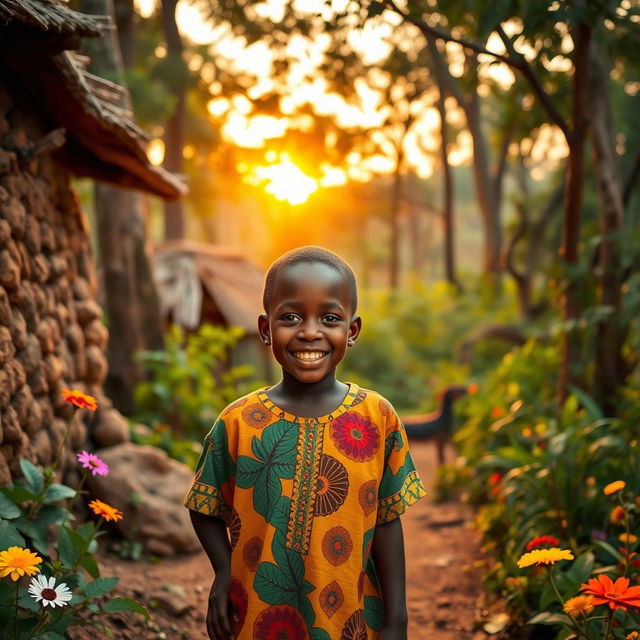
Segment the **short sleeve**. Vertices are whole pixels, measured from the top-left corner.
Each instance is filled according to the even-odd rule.
[[[385,404],[386,431],[385,442],[384,467],[382,478],[379,487],[376,525],[383,524],[401,516],[408,508],[426,495],[426,490],[418,475],[409,450],[408,441],[405,429],[395,411],[388,402],[383,400]]]
[[[205,438],[202,453],[196,466],[194,481],[184,501],[184,506],[192,510],[206,515],[219,517],[228,522],[232,513],[236,471],[236,464],[229,446],[228,428],[221,416],[216,421],[211,430]]]

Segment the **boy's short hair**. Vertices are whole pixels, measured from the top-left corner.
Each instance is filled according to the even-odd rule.
[[[292,250],[284,254],[272,263],[266,274],[263,295],[263,305],[265,312],[268,312],[269,304],[280,274],[288,267],[302,263],[320,263],[334,268],[340,275],[348,287],[351,299],[352,313],[355,313],[357,306],[357,287],[355,274],[350,265],[336,254],[326,249],[316,246],[304,246]]]

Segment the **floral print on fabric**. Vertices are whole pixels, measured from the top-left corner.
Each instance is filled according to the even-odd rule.
[[[315,511],[315,515],[326,516],[334,512],[343,504],[348,492],[349,484],[348,474],[345,467],[338,460],[331,456],[325,454],[321,456],[317,480]]]
[[[248,394],[225,409],[207,435],[191,489],[185,500],[185,506],[201,513],[222,518],[228,527],[231,544],[231,599],[243,625],[233,624],[234,635],[241,640],[377,640],[385,618],[371,549],[376,525],[398,517],[425,493],[410,456],[405,431],[391,405],[379,395],[350,384],[342,404],[324,417],[298,418],[272,403],[264,389]]]
[[[358,609],[348,618],[343,628],[340,640],[367,640],[367,633],[365,625],[364,612],[362,609]]]
[[[338,526],[329,530],[325,535],[322,542],[322,549],[324,556],[331,565],[338,566],[344,564],[348,559],[353,549],[353,543],[349,533],[343,526]]]
[[[272,606],[260,613],[256,619],[254,626],[254,632],[253,637],[257,640],[308,640],[308,636],[306,626],[301,616],[293,607],[286,605],[280,606]]]
[[[329,619],[338,611],[344,602],[344,596],[342,590],[337,582],[334,580],[323,589],[319,596],[320,606]]]
[[[356,412],[348,412],[335,419],[330,426],[330,434],[338,450],[348,458],[357,462],[364,462],[372,459],[378,450],[380,443],[380,435],[378,427],[372,421]]]

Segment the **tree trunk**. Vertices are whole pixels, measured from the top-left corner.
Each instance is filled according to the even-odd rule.
[[[498,188],[491,177],[487,142],[480,123],[480,101],[476,90],[470,97],[463,93],[450,72],[443,54],[438,48],[433,38],[427,38],[428,47],[434,63],[433,69],[438,85],[444,93],[453,96],[465,113],[468,129],[472,137],[473,149],[473,172],[476,194],[480,211],[484,233],[483,266],[484,273],[498,275],[501,270],[501,229],[499,212],[494,199]],[[478,66],[476,55],[467,57],[467,63]],[[474,67],[471,72],[476,73]]]
[[[135,192],[97,183],[94,192],[100,262],[102,266],[109,340],[107,351],[109,373],[105,383],[107,393],[119,410],[129,415],[135,410],[133,392],[135,385],[144,378],[139,366],[131,356],[139,350],[164,348],[159,301],[146,250],[146,236],[141,195]],[[123,66],[115,29],[98,40],[86,40],[85,49],[91,59],[90,70],[97,75],[109,75],[123,82]],[[83,12],[95,15],[109,15],[113,18],[113,6],[111,0],[81,0],[80,8]],[[128,110],[131,106],[126,94],[119,105]]]
[[[171,76],[167,80],[172,94],[176,100],[174,109],[167,122],[164,135],[165,151],[164,168],[172,173],[183,174],[184,127],[186,92],[186,70],[183,58],[183,45],[176,21],[176,12],[177,0],[162,0],[162,21],[167,47],[167,55],[170,62]],[[181,200],[164,202],[164,234],[166,240],[175,239],[180,239],[184,237],[184,212]]]
[[[599,202],[599,217],[601,240],[599,251],[599,305],[609,308],[609,313],[599,321],[597,329],[597,341],[595,347],[595,371],[593,383],[593,395],[607,415],[615,415],[618,394],[626,374],[625,360],[622,352],[624,331],[621,325],[622,283],[622,267],[619,257],[618,245],[623,226],[623,190],[615,144],[615,138],[608,86],[608,73],[601,55],[594,42],[590,51],[591,136]]]
[[[120,50],[124,68],[127,69],[133,67],[135,60],[135,13],[133,0],[114,0],[114,15],[117,27],[118,38],[120,45]]]
[[[559,405],[563,404],[568,394],[570,384],[580,386],[582,369],[581,356],[581,342],[577,324],[580,316],[580,309],[575,272],[578,265],[580,228],[583,198],[584,174],[585,137],[588,124],[587,116],[589,99],[588,66],[588,55],[591,32],[590,26],[580,21],[575,30],[573,60],[574,70],[572,90],[572,129],[568,139],[569,151],[565,200],[565,210],[562,233],[561,257],[565,264],[565,288],[562,298],[562,315],[565,325],[562,340],[562,352],[557,384],[557,394]]]
[[[398,289],[400,278],[400,212],[402,188],[402,167],[404,154],[400,145],[397,151],[397,161],[393,179],[390,208],[390,253],[389,268],[390,288],[394,291]]]
[[[443,198],[443,207],[442,211],[444,242],[444,268],[446,280],[460,292],[462,288],[456,277],[455,262],[454,223],[453,177],[448,156],[448,126],[446,121],[445,94],[443,86],[439,86],[439,95],[437,104],[440,117],[441,146],[440,151],[441,155]]]

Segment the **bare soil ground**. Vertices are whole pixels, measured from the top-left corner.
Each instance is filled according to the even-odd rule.
[[[407,564],[408,607],[410,617],[409,640],[477,640],[488,637],[477,627],[482,588],[479,576],[472,565],[480,556],[475,535],[469,528],[470,512],[459,502],[435,504],[426,498],[410,509],[403,518]],[[132,597],[145,604],[151,613],[151,621],[144,621],[141,616],[126,614],[113,615],[104,620],[111,634],[87,625],[74,628],[71,633],[73,640],[92,640],[103,637],[146,640],[169,638],[173,639],[208,640],[204,624],[207,598],[213,575],[206,556],[199,553],[155,562],[147,560],[132,562],[110,555],[100,558],[102,576],[116,575],[122,578],[115,594]],[[412,452],[417,467],[428,489],[433,483],[435,468],[435,451],[429,443],[412,443]],[[180,615],[170,615],[153,597],[158,594],[167,595],[178,603],[186,601],[190,608]]]

